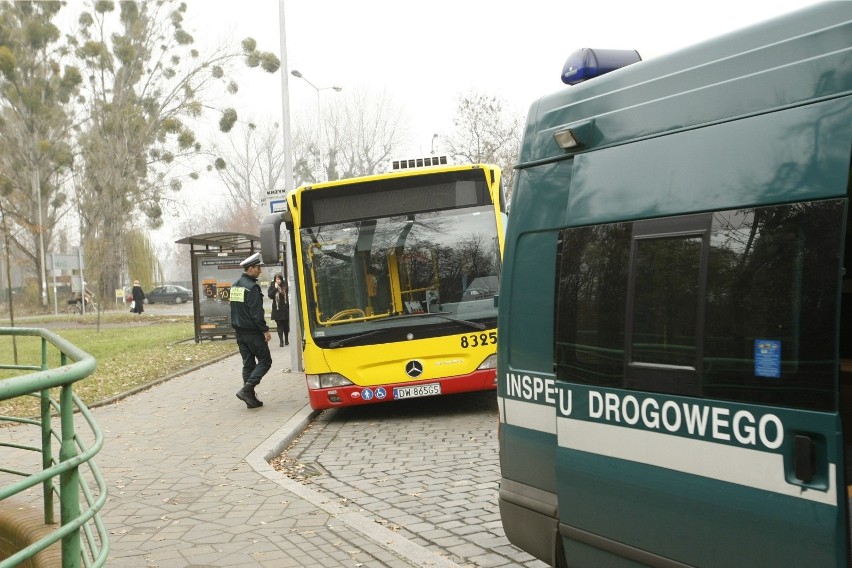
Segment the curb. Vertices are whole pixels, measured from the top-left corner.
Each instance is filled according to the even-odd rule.
[[[258,473],[290,492],[318,507],[384,549],[389,551],[419,567],[460,568],[458,564],[423,547],[376,523],[364,516],[336,503],[331,501],[325,496],[275,470],[269,462],[283,452],[321,412],[312,410],[309,404],[301,408],[288,422],[259,445],[245,458],[246,462]]]

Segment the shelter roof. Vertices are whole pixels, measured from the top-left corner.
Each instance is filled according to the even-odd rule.
[[[260,237],[253,235],[242,233],[220,232],[222,233],[209,233],[186,237],[175,241],[178,244],[189,244],[194,249],[197,247],[214,248],[218,250],[242,251],[247,250],[252,251],[257,248],[256,243],[259,243]]]

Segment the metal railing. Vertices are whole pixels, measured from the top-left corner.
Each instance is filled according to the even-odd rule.
[[[0,328],[0,336],[11,336],[14,343],[21,336],[41,337],[41,365],[17,365],[17,342],[15,350],[16,364],[0,364],[0,368],[34,372],[0,380],[0,402],[27,396],[39,397],[40,403],[40,418],[29,418],[0,415],[0,425],[5,426],[15,423],[23,426],[6,429],[0,428],[0,448],[29,455],[29,451],[40,456],[40,464],[34,458],[31,473],[17,468],[28,466],[11,465],[6,459],[0,460],[0,473],[21,477],[19,481],[0,488],[0,507],[4,500],[42,485],[43,525],[55,525],[54,496],[58,496],[60,504],[60,523],[58,527],[0,562],[0,568],[11,568],[29,560],[55,543],[61,541],[62,568],[99,567],[105,564],[109,550],[107,533],[99,513],[107,498],[106,483],[93,458],[103,446],[103,434],[86,406],[73,391],[73,384],[95,371],[96,362],[93,357],[50,331],[37,328]],[[3,432],[16,433],[29,425],[40,430],[40,444],[9,442]],[[91,439],[88,445],[75,430],[74,421],[75,412],[82,416],[91,431]],[[48,369],[50,359],[57,360],[56,349],[60,366]],[[58,399],[51,398],[51,389],[58,389]],[[58,441],[58,452],[54,452],[54,441]]]

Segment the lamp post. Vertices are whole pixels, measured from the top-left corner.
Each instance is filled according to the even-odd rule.
[[[294,189],[293,161],[292,156],[292,140],[290,118],[289,86],[287,72],[287,50],[284,0],[279,0],[279,25],[280,35],[279,39],[281,67],[282,101],[282,129],[284,158],[283,162],[285,185],[286,192]],[[303,338],[303,333],[298,310],[297,294],[291,293],[289,316],[294,343],[290,351],[292,372],[303,371],[301,346]],[[294,240],[285,227],[284,243],[285,242],[285,257],[288,291],[296,291],[292,246]]]
[[[299,71],[295,69],[291,71],[291,75],[301,79],[308,83],[316,92],[317,96],[317,114],[318,142],[318,146],[320,173],[321,177],[324,169],[322,156],[323,148],[321,126],[322,125],[320,92],[329,89],[339,92],[344,88],[339,86],[319,87],[317,86],[308,79]]]

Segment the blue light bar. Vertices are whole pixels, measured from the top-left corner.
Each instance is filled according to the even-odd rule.
[[[561,78],[565,84],[573,85],[629,65],[641,61],[641,57],[636,50],[590,49],[584,48],[571,54],[568,58],[563,67]]]

